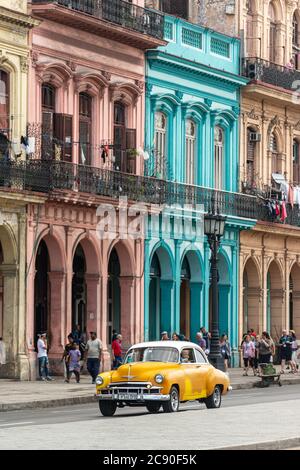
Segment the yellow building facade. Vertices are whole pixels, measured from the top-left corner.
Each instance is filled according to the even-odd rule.
[[[15,165],[21,160],[25,158],[26,146],[22,144],[22,137],[26,136],[27,116],[27,93],[28,83],[27,79],[29,50],[28,41],[29,30],[38,23],[27,14],[27,0],[0,0],[0,335],[3,339],[6,351],[6,362],[0,366],[0,377],[28,379],[30,374],[29,365],[26,354],[25,333],[25,290],[26,268],[25,264],[26,228],[26,205],[30,202],[39,202],[43,200],[37,196],[30,196],[23,189],[22,178],[21,174],[15,171]]]

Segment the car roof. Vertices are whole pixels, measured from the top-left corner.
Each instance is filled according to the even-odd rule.
[[[195,343],[190,342],[186,341],[154,341],[150,342],[146,342],[140,343],[134,345],[129,349],[135,348],[156,347],[171,347],[176,349],[180,351],[183,348],[196,348],[199,350],[201,350],[200,346]]]

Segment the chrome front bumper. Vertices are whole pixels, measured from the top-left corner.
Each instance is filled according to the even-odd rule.
[[[151,401],[153,402],[162,401],[166,401],[170,400],[170,395],[152,394],[153,395],[145,394],[137,395],[137,397],[132,398],[124,396],[124,394],[116,394],[118,393],[110,394],[98,394],[98,393],[95,395],[98,400],[107,401],[132,402],[130,403],[142,403]]]
[[[126,402],[137,403],[164,401],[170,400],[170,395],[168,394],[165,395],[160,393],[161,387],[153,385],[149,383],[118,383],[110,386],[104,389],[98,389],[95,396],[99,400]]]

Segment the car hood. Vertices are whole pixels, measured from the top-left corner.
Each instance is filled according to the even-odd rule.
[[[159,373],[163,374],[170,370],[175,369],[178,365],[175,363],[153,362],[143,362],[139,363],[135,363],[125,364],[119,367],[118,370],[113,372],[112,377],[112,382],[145,382],[152,381],[155,375]]]

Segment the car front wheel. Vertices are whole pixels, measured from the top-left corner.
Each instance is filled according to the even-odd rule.
[[[147,409],[149,413],[150,413],[154,414],[159,412],[161,405],[161,403],[148,403],[146,406]]]
[[[215,408],[220,408],[222,399],[221,398],[221,389],[219,385],[217,385],[214,390],[213,394],[211,395],[207,398],[204,401],[208,409]]]
[[[104,401],[99,401],[99,409],[103,416],[105,416],[109,417],[114,415],[116,411],[117,407],[117,403],[113,401],[112,402]]]
[[[170,399],[166,402],[163,403],[163,411],[167,413],[173,412],[177,412],[179,408],[179,393],[178,389],[174,386],[172,386],[170,393]]]

